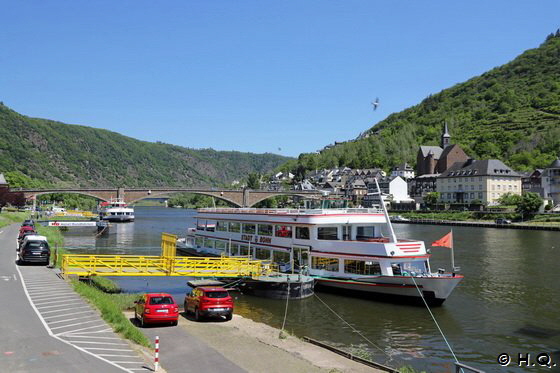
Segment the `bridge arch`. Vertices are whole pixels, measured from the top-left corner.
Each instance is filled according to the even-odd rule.
[[[258,195],[258,197],[252,197],[257,193],[253,193],[251,194],[250,205],[246,207],[252,207],[257,204],[270,198],[280,196],[298,196],[304,198],[310,198],[310,195],[308,194],[292,192],[286,193],[288,192],[269,192],[267,193],[263,193],[263,195]]]
[[[60,191],[45,191],[41,192],[25,193],[25,199],[29,199],[34,196],[37,197],[42,195],[55,194],[77,194],[86,196],[94,198],[103,201],[109,201],[110,198],[108,198],[105,196],[97,195],[93,193],[89,192],[81,191],[66,191],[62,190]]]
[[[151,194],[139,197],[132,200],[127,203],[132,204],[140,201],[144,199],[153,198],[157,198],[177,194],[195,194],[208,196],[217,198],[224,201],[229,203],[237,207],[242,207],[238,202],[226,197],[220,192],[213,192],[207,191],[209,192],[199,191],[183,191],[179,190],[177,191],[152,191]]]

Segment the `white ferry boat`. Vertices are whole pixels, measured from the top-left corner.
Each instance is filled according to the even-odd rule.
[[[101,219],[113,222],[127,222],[134,221],[135,217],[133,208],[128,206],[125,201],[121,198],[113,198],[108,202],[102,202],[99,207],[99,213]]]
[[[337,209],[304,209],[206,208],[197,210],[196,227],[188,228],[184,249],[191,254],[204,255],[248,256],[277,263],[280,269],[287,272],[309,274],[316,279],[316,289],[337,290],[348,294],[352,293],[374,299],[381,299],[421,301],[421,294],[430,305],[441,305],[464,277],[455,273],[431,272],[428,254],[423,241],[396,239],[386,210],[381,208]]]

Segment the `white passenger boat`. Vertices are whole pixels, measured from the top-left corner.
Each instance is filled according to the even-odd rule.
[[[444,302],[463,277],[454,273],[432,272],[429,263],[429,255],[422,240],[397,239],[385,208],[353,209],[304,209],[206,208],[199,209],[196,218],[196,226],[187,230],[186,245],[190,254],[207,255],[251,256],[257,259],[270,260],[277,263],[282,271],[308,274],[316,278],[316,289],[335,290],[374,299],[387,299],[401,301],[421,301],[422,295],[429,304],[439,305]]]
[[[134,221],[135,217],[133,208],[128,206],[125,201],[121,198],[112,198],[110,201],[101,203],[98,210],[99,210],[100,217],[101,219],[113,222],[127,222]]]

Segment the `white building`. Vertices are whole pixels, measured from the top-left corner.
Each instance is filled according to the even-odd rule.
[[[415,172],[413,168],[407,163],[406,162],[402,164],[394,167],[393,168],[391,172],[391,177],[396,177],[398,176],[406,180],[407,179],[411,179],[415,177]]]
[[[399,176],[393,178],[389,177],[382,178],[378,181],[381,192],[385,197],[386,201],[390,201],[398,203],[407,202],[411,202],[413,201],[408,194],[408,185],[406,181]],[[379,198],[377,194],[377,188],[375,183],[368,183],[368,193],[365,195],[363,200],[364,206],[368,207],[374,205],[379,204]]]
[[[521,181],[521,175],[514,171],[499,160],[492,159],[490,160],[470,160],[463,163],[457,162],[439,176],[436,180],[436,191],[440,193],[440,201],[447,203],[470,203],[477,201],[491,205],[496,204],[498,199],[503,195],[507,193],[521,195],[522,190]]]

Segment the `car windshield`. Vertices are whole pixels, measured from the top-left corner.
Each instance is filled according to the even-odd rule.
[[[164,296],[162,297],[152,297],[151,296],[149,305],[171,304],[174,304],[174,302],[172,298],[170,297]]]
[[[229,295],[227,291],[212,291],[210,292],[206,292],[205,295],[209,298],[224,298],[229,296],[227,295]]]
[[[48,249],[48,244],[47,244],[44,242],[29,242],[27,246],[28,249]]]

